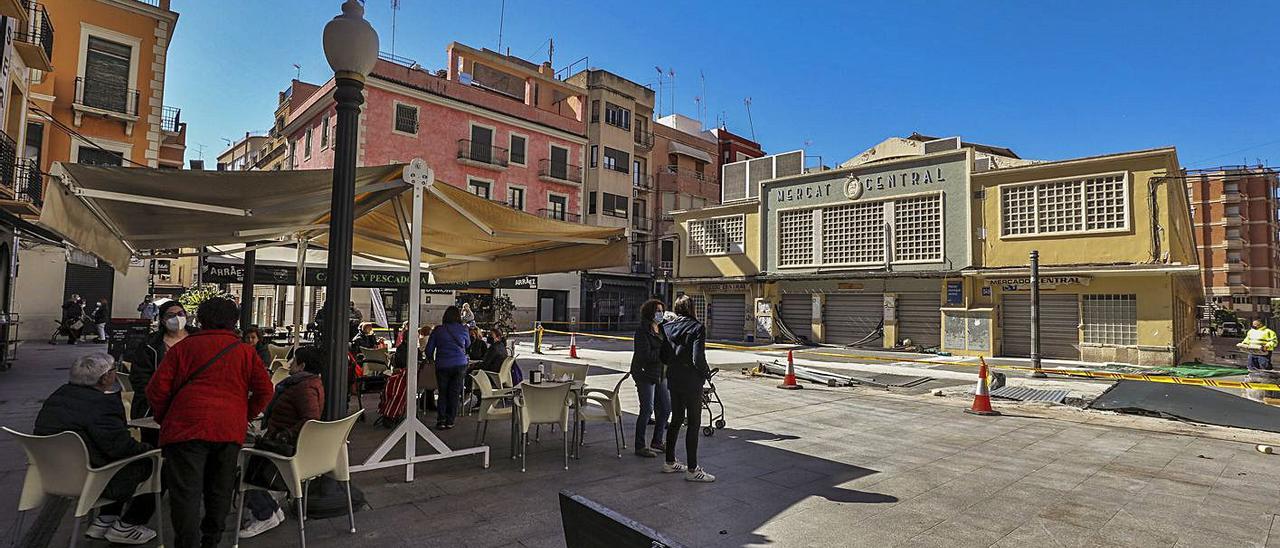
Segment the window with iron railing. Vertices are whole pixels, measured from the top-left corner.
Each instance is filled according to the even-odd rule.
[[[475,141],[467,139],[458,140],[458,158],[491,165],[503,167],[508,166],[508,150],[505,148],[492,146],[487,142]]]
[[[54,42],[54,31],[45,6],[40,3],[24,0],[23,4],[27,9],[29,21],[26,31],[17,32],[15,36],[16,41],[28,43],[40,47],[45,57],[44,63],[52,60],[52,53]]]
[[[552,159],[544,159],[539,161],[539,176],[545,177],[578,183],[582,183],[582,170],[580,166],[556,161]]]
[[[16,200],[29,203],[39,208],[43,202],[43,173],[40,172],[38,163],[34,159],[25,161],[15,172],[16,178]]]
[[[88,107],[135,116],[137,115],[138,91],[129,87],[131,71],[132,46],[119,43],[89,35],[86,47],[83,76],[77,78],[75,99],[77,103]]]
[[[179,126],[181,122],[180,113],[180,109],[176,107],[164,106],[162,109],[161,126],[161,130],[166,132],[175,133],[179,132]]]
[[[15,189],[15,169],[17,166],[17,149],[16,144],[13,139],[6,134],[0,132],[0,185],[11,189]]]

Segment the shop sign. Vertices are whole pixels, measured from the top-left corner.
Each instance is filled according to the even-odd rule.
[[[949,306],[957,306],[963,304],[963,281],[948,281],[946,284],[946,304]]]
[[[712,284],[703,286],[704,292],[725,292],[746,291],[747,287],[745,283],[725,283],[721,284]]]
[[[1039,276],[1039,287],[1042,289],[1053,288],[1058,286],[1073,285],[1083,285],[1087,286],[1091,281],[1091,277],[1087,276]],[[1029,290],[1031,287],[1031,282],[1029,277],[1019,277],[992,279],[986,281],[987,285],[999,286],[1005,291],[1018,291]]]
[[[865,175],[860,176],[852,175],[844,182],[844,196],[852,201],[860,198],[867,192],[917,187],[945,183],[947,180],[941,167],[928,167],[900,171]]]
[[[429,273],[423,272],[420,279],[421,289],[426,293],[443,294],[452,291],[479,288],[518,289],[537,289],[537,276],[525,276],[478,282],[430,283]],[[407,288],[409,284],[408,272],[361,270],[353,270],[351,282],[353,288],[380,288],[384,289]],[[244,266],[240,264],[206,263],[203,269],[203,281],[210,283],[238,284],[244,282]],[[296,268],[287,266],[256,265],[254,284],[291,285],[296,284]],[[328,281],[327,268],[306,268],[304,284],[308,286],[325,286]]]
[[[864,284],[860,283],[847,283],[843,282],[837,284],[837,288],[841,290],[861,290],[865,288]]]

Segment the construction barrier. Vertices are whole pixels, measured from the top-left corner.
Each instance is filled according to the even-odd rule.
[[[1068,369],[1042,368],[1037,370],[1046,374],[1074,377],[1117,380],[1128,380],[1242,390],[1280,391],[1280,384],[1181,377]],[[949,366],[980,367],[981,363],[939,361],[914,358],[836,353],[801,349],[803,350],[786,350],[797,355],[832,357],[854,360],[865,360],[895,363],[913,363],[934,366]],[[705,348],[712,349],[733,350],[768,353],[784,351],[782,349],[708,342]],[[574,335],[611,340],[630,341],[634,339],[629,336],[607,335],[591,333],[582,333],[544,329],[545,333],[564,335]],[[1030,366],[1009,365],[996,365],[989,368],[1019,371],[1038,371]],[[514,334],[530,334],[534,331],[512,333]]]

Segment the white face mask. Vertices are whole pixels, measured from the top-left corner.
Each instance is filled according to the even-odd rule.
[[[665,320],[665,313],[660,311],[655,313],[653,320],[655,323],[662,324]]]
[[[172,332],[176,332],[182,330],[186,324],[186,316],[175,316],[165,320],[165,325],[166,329]]]

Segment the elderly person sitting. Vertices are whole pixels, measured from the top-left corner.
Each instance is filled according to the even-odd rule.
[[[87,446],[90,466],[98,467],[146,452],[153,448],[131,437],[126,421],[113,359],[109,354],[99,352],[80,357],[72,365],[68,383],[55,390],[44,402],[35,420],[34,431],[35,435],[52,435],[67,431],[77,433]],[[110,480],[102,494],[103,498],[117,501],[103,507],[85,532],[86,536],[120,544],[146,544],[156,536],[156,532],[146,526],[155,510],[153,495],[133,497],[138,485],[147,480],[152,474],[150,461],[143,460],[126,465]]]

